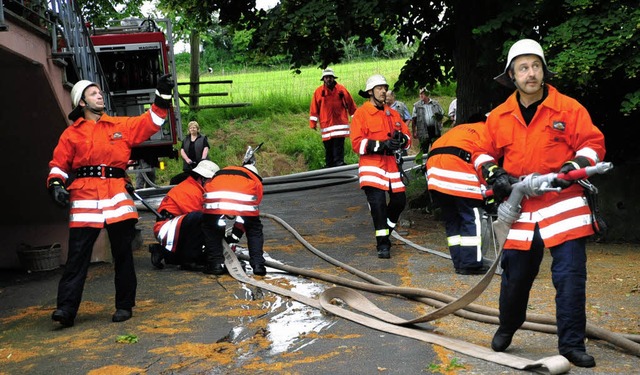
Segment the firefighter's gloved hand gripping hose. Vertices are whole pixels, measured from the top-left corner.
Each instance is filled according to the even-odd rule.
[[[563,190],[559,187],[554,187],[554,182],[558,179],[573,181],[583,180],[596,174],[604,174],[613,168],[613,164],[609,162],[600,162],[595,165],[573,170],[567,173],[552,173],[541,175],[535,173],[525,176],[518,182],[512,185],[512,190],[507,200],[501,203],[498,208],[498,219],[493,223],[493,227],[498,244],[501,248],[504,244],[512,224],[519,218],[521,209],[521,201],[526,196],[539,196],[547,192]]]

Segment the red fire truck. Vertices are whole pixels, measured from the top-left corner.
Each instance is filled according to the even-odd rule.
[[[91,30],[91,39],[109,90],[114,114],[121,116],[134,116],[145,112],[154,100],[158,77],[171,72],[176,79],[171,24],[168,19],[141,19],[129,18],[118,22],[117,26]],[[136,160],[143,159],[153,167],[158,167],[158,157],[177,157],[177,152],[174,147],[182,137],[180,113],[178,103],[176,86],[175,90],[174,106],[161,130],[147,141],[133,149],[131,159]],[[163,25],[164,31],[158,26]]]

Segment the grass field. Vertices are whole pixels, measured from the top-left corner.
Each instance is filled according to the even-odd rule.
[[[211,146],[209,157],[221,167],[240,163],[247,146],[266,143],[257,156],[259,168],[264,176],[272,176],[322,168],[324,164],[324,150],[319,132],[309,129],[308,113],[310,101],[313,91],[322,84],[320,80],[322,69],[309,67],[301,69],[301,74],[295,74],[288,70],[279,70],[230,74],[206,74],[201,76],[201,81],[232,80],[232,84],[202,86],[200,93],[215,92],[228,92],[229,96],[200,98],[200,104],[252,103],[246,107],[207,109],[199,111],[189,111],[185,106],[181,107],[183,130],[185,135],[188,121],[193,120],[198,121]],[[338,77],[337,81],[349,90],[357,104],[361,105],[365,100],[358,95],[358,91],[364,89],[367,78],[374,74],[383,74],[392,88],[406,60],[377,60],[373,61],[331,65]],[[171,176],[181,172],[182,160],[165,160],[166,170],[158,172],[158,183],[166,185]],[[399,91],[396,98],[406,103],[410,110],[418,97],[417,92],[406,95]],[[345,148],[345,160],[350,163],[356,163],[358,159],[347,140]],[[452,96],[436,96],[446,111]],[[452,88],[436,88],[435,92],[452,92]],[[180,86],[180,94],[188,94],[188,86]],[[189,77],[179,77],[179,82],[187,82]]]

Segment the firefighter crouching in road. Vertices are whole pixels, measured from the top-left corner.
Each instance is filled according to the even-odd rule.
[[[70,93],[74,107],[68,118],[74,122],[62,133],[49,164],[51,169],[47,181],[48,189],[54,201],[62,207],[70,206],[70,229],[67,262],[58,287],[57,307],[51,318],[66,327],[73,326],[80,303],[94,244],[102,228],[106,228],[110,242],[115,272],[115,312],[112,317],[112,322],[122,322],[131,318],[136,294],[137,282],[133,260],[132,247],[138,215],[134,203],[125,186],[128,182],[125,172],[132,147],[145,141],[159,130],[165,119],[171,103],[173,83],[169,74],[159,79],[154,103],[146,113],[135,117],[114,117],[104,114],[105,105],[100,87],[94,82],[82,80],[75,84]]]
[[[499,327],[491,343],[492,349],[500,353],[508,348],[516,331],[525,321],[530,291],[542,260],[545,248],[550,249],[552,282],[556,290],[555,302],[559,353],[576,366],[595,367],[595,359],[586,353],[585,343],[586,317],[586,239],[594,233],[591,211],[581,186],[562,179],[556,179],[552,185],[563,188],[560,192],[551,192],[522,199],[520,217],[512,226],[507,236],[501,261],[503,270],[499,302]],[[562,94],[556,88],[544,82],[553,75],[548,69],[542,48],[535,40],[524,39],[517,42],[510,48],[504,73],[495,78],[499,83],[516,90],[506,101],[491,112],[486,121],[488,135],[486,143],[480,145],[488,154],[476,158],[476,166],[481,168],[488,183],[493,183],[493,192],[508,196],[511,186],[507,176],[522,176],[534,173],[544,174],[556,172],[564,173],[600,162],[605,154],[604,136],[593,123],[587,110],[575,100]],[[495,162],[504,157],[503,168],[498,167]]]
[[[378,258],[390,259],[390,232],[395,228],[400,215],[406,204],[405,186],[401,178],[400,168],[396,158],[401,156],[402,151],[408,149],[411,144],[408,127],[397,112],[385,104],[388,85],[385,78],[381,75],[374,75],[367,79],[365,90],[358,93],[362,96],[369,99],[356,112],[353,116],[350,133],[353,150],[359,155],[359,179],[360,187],[365,192],[374,224]],[[386,191],[389,195],[388,205]]]
[[[220,168],[210,160],[203,160],[198,163],[196,167],[191,170],[188,177],[182,182],[171,189],[163,199],[158,207],[158,211],[162,217],[157,219],[153,229],[154,235],[161,244],[154,244],[150,246],[152,264],[157,268],[164,268],[162,261],[164,258],[167,263],[179,264],[183,270],[194,270],[198,268],[198,264],[204,264],[203,254],[204,238],[202,227],[203,216],[204,186]]]
[[[477,145],[479,139],[486,136],[486,128],[484,124],[484,115],[472,120],[479,122],[458,125],[451,129],[434,142],[426,163],[427,170],[428,188],[435,202],[442,211],[449,250],[456,274],[466,275],[485,274],[488,268],[483,265],[482,256],[480,208],[485,204],[482,192],[482,184],[475,170],[473,162],[482,152]]]
[[[251,267],[254,275],[262,276],[266,275],[265,260],[263,256],[264,239],[263,234],[263,226],[259,216],[259,206],[263,197],[263,189],[262,180],[255,166],[255,156],[249,148],[242,167],[230,166],[222,169],[216,173],[212,180],[205,185],[204,206],[204,219],[203,226],[205,237],[205,256],[206,264],[203,272],[207,274],[220,275],[228,272],[224,266],[223,239],[229,236],[234,223],[241,217],[244,222]]]

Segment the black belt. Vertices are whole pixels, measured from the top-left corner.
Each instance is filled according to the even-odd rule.
[[[452,146],[448,146],[446,147],[441,147],[433,149],[429,152],[428,157],[441,154],[446,154],[453,155],[457,156],[469,164],[471,161],[471,153],[468,152],[460,148]]]
[[[80,167],[75,170],[76,175],[78,178],[83,177],[88,177],[111,178],[124,178],[126,175],[125,170],[121,168],[107,166],[105,165],[101,165],[99,166],[86,166]]]

